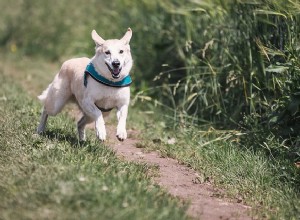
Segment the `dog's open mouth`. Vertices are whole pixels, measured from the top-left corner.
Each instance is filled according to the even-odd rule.
[[[118,79],[120,77],[120,73],[122,69],[122,67],[116,67],[118,68],[115,67],[111,68],[109,64],[105,63],[108,68],[109,69],[111,73],[113,78],[116,79]]]

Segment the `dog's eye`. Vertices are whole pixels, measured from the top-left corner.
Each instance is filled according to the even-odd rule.
[[[110,50],[106,51],[105,52],[106,55],[110,55],[112,53],[109,51]]]
[[[119,53],[121,54],[125,51],[122,50],[120,50]]]

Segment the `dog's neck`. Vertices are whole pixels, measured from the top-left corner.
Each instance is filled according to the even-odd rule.
[[[122,79],[118,81],[112,81],[106,78],[97,71],[94,66],[92,62],[90,62],[87,66],[84,73],[84,86],[87,87],[87,80],[88,76],[90,76],[95,80],[98,82],[107,86],[114,87],[126,87],[131,85],[132,81],[132,80],[129,74]]]

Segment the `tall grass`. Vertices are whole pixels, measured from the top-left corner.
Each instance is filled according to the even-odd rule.
[[[135,100],[143,100],[148,111],[152,107],[161,106],[164,118],[161,123],[165,129],[169,126],[187,134],[195,145],[193,151],[199,151],[208,155],[211,150],[224,145],[210,145],[220,140],[227,141],[232,139],[225,139],[216,132],[214,138],[208,138],[206,146],[212,147],[202,151],[202,135],[199,135],[199,128],[211,126],[220,129],[238,129],[240,135],[230,147],[263,155],[275,170],[282,173],[279,183],[289,183],[290,189],[296,189],[300,182],[299,171],[293,164],[300,161],[299,135],[300,75],[300,48],[299,39],[300,3],[296,0],[191,0],[185,1],[177,0],[153,1],[139,0],[123,0],[107,2],[99,0],[75,1],[61,0],[46,1],[30,0],[26,1],[18,0],[9,2],[0,0],[2,11],[0,15],[0,51],[32,56],[41,56],[47,59],[61,61],[72,56],[92,56],[95,48],[90,36],[91,29],[96,29],[104,39],[122,36],[127,27],[131,27],[134,33],[131,43],[135,64],[132,74],[135,81]],[[199,160],[189,155],[186,161]],[[178,147],[173,149],[174,153],[184,149]],[[220,173],[225,172],[220,164]]]
[[[272,132],[283,140],[287,138],[294,146],[298,146],[299,114],[300,67],[299,54],[299,20],[300,4],[295,0],[254,0],[250,1],[234,0],[217,0],[211,1],[189,0],[183,4],[181,0],[153,1],[123,0],[108,3],[104,1],[88,0],[84,4],[80,1],[56,0],[43,2],[36,0],[24,1],[19,0],[11,2],[0,1],[0,6],[6,9],[1,13],[0,36],[1,48],[27,55],[63,60],[72,56],[92,56],[94,46],[90,36],[91,30],[95,28],[104,38],[113,38],[122,36],[127,27],[131,26],[134,32],[131,44],[136,66],[132,73],[138,89],[146,89],[140,98],[154,101],[153,104],[162,106],[168,121],[173,127],[184,127],[208,125],[223,129],[240,128],[249,133],[245,142],[254,143],[249,140],[263,140]],[[294,161],[299,157],[299,148],[292,148]]]
[[[291,92],[289,88],[293,75],[297,75],[299,61],[298,57],[299,49],[299,27],[297,26],[299,7],[295,2],[277,1],[212,1],[208,3],[204,1],[190,1],[190,5],[181,6],[178,10],[178,5],[162,3],[170,17],[167,23],[171,27],[163,39],[169,39],[170,51],[177,55],[177,59],[168,59],[169,62],[180,62],[185,67],[185,71],[174,71],[170,78],[169,69],[165,71],[172,90],[177,103],[178,109],[189,116],[193,114],[227,126],[228,122],[238,123],[241,118],[241,113],[252,114],[261,114],[266,113],[275,100]],[[177,70],[169,63],[168,68]]]
[[[300,152],[298,145],[299,115],[299,78],[300,74],[299,21],[300,4],[296,1],[242,1],[238,0],[224,1],[199,1],[193,0],[183,5],[178,1],[168,1],[160,4],[167,14],[164,30],[163,44],[167,52],[172,55],[164,64],[165,69],[154,79],[163,84],[159,92],[163,98],[157,98],[155,102],[165,106],[170,106],[170,115],[175,126],[186,127],[205,124],[224,129],[237,128],[243,129],[247,133],[244,144],[261,146],[263,140],[270,139],[274,135],[280,143],[274,145],[289,145],[288,150],[274,148],[274,154],[282,154],[285,150],[286,156],[295,161],[299,160]],[[283,140],[287,138],[288,142]]]

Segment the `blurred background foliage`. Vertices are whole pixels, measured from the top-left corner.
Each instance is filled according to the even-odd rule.
[[[91,0],[54,0],[50,1],[30,0],[20,0],[8,1],[0,0],[2,11],[0,18],[0,46],[2,52],[16,53],[26,56],[42,56],[50,61],[62,61],[70,57],[87,56],[91,57],[94,52],[94,44],[89,36],[93,28],[105,39],[121,37],[130,26],[134,33],[131,44],[135,65],[132,73],[135,81],[134,101],[139,100],[146,101],[144,107],[159,106],[163,109],[165,120],[170,127],[189,129],[204,126],[212,126],[219,129],[239,129],[243,131],[242,143],[251,146],[262,146],[262,142],[273,140],[267,145],[274,146],[274,152],[283,151],[294,160],[299,160],[299,144],[300,64],[299,24],[300,4],[298,0],[173,0],[121,0],[113,1]]]

